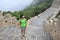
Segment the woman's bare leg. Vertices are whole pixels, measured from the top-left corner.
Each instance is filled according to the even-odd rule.
[[[21,39],[23,39],[23,30],[21,30]]]
[[[25,37],[26,28],[25,30],[24,28],[23,34],[24,32],[23,36]]]
[[[21,35],[23,35],[23,30],[21,30]]]

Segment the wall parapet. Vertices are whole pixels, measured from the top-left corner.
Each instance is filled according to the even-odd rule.
[[[3,16],[3,15],[0,11],[0,27],[12,26],[19,26],[16,24],[18,24],[17,20],[15,16],[13,18],[9,13]]]
[[[60,17],[56,18],[55,18],[51,20],[45,20],[44,23],[44,27],[46,32],[50,34],[53,38],[55,40],[60,40]]]

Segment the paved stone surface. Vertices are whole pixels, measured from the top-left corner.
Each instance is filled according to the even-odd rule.
[[[47,9],[46,11],[42,13],[43,14],[38,17],[32,20],[31,24],[29,25],[35,26],[33,31],[37,38],[37,40],[51,40],[52,39],[50,35],[48,33],[47,35],[45,31],[44,30],[44,25],[43,27],[44,20],[49,19],[49,16],[50,18],[52,14],[53,16],[53,11],[57,12],[57,8],[55,11],[55,9],[51,7],[52,8]]]
[[[54,10],[57,11],[57,10],[51,8],[48,9],[40,15],[34,19],[31,19],[31,22],[28,26],[26,32],[26,38],[22,39],[21,38],[21,33],[19,28],[15,26],[5,27],[0,27],[0,40],[51,40],[51,37],[47,34],[46,33],[44,30],[43,24],[44,22],[44,20],[48,19],[53,13]]]

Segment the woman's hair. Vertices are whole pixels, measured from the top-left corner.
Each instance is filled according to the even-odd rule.
[[[21,16],[20,17],[20,18],[24,17],[25,19],[25,16],[23,15]]]
[[[21,16],[24,17],[26,16]]]

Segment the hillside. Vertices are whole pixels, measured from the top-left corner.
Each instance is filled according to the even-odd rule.
[[[53,1],[54,0],[33,0],[32,4],[30,6],[26,7],[27,8],[21,11],[9,12],[11,11],[5,12],[3,12],[3,15],[10,13],[11,15],[16,17],[18,19],[23,15],[25,15],[27,19],[31,19],[30,18],[35,16],[41,13],[50,7]]]

